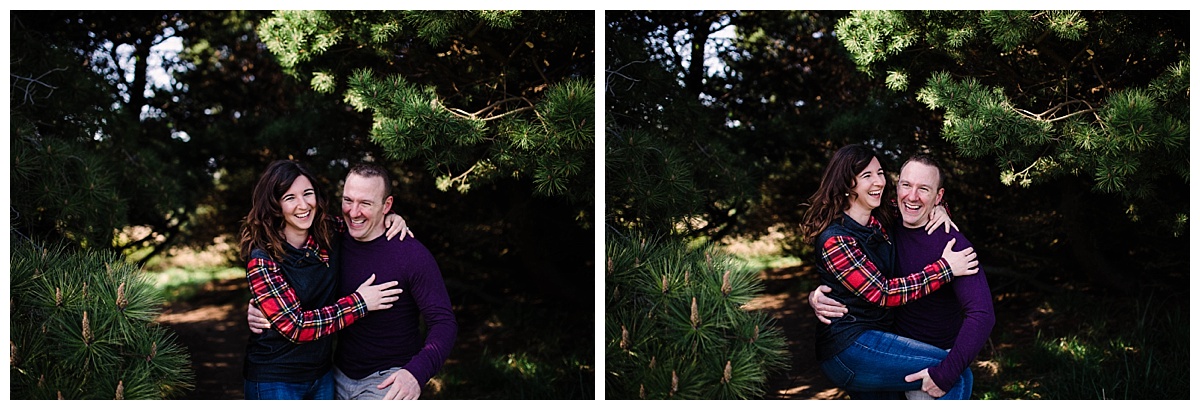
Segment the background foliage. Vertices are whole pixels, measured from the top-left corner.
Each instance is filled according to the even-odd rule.
[[[621,235],[634,231],[676,235],[667,241],[737,241],[782,232],[787,256],[811,258],[812,246],[799,241],[798,227],[808,194],[814,192],[829,155],[844,144],[867,143],[883,152],[884,167],[894,174],[904,159],[917,153],[931,153],[946,167],[946,196],[956,223],[976,245],[1000,307],[1063,319],[1051,306],[1072,310],[1058,295],[1084,291],[1092,304],[1102,300],[1130,309],[1147,301],[1128,297],[1130,291],[1166,302],[1165,311],[1186,310],[1188,251],[1189,20],[1187,13],[1166,11],[768,11],[606,11],[606,233]],[[1129,333],[1078,330],[1088,319],[1073,315],[1066,328],[1017,328],[1018,334],[993,334],[995,338],[1047,337],[1049,345],[1092,345],[1094,367],[1079,370],[1090,387],[1055,392],[1047,385],[1015,382],[1030,375],[1026,353],[993,351],[1013,379],[996,398],[1025,394],[1046,398],[1093,398],[1131,381],[1123,376],[1104,378],[1114,366],[1161,369],[1166,374],[1187,374],[1170,359],[1146,355],[1158,341],[1133,342],[1136,355],[1122,355],[1109,342],[1130,339]],[[1123,397],[1156,395],[1136,388]]]
[[[317,183],[335,198],[348,167],[356,162],[379,161],[396,175],[395,207],[439,261],[466,334],[488,340],[491,350],[463,351],[464,366],[500,367],[508,385],[490,385],[470,376],[458,378],[462,387],[474,380],[477,390],[459,389],[474,397],[589,397],[592,355],[594,128],[594,18],[592,12],[465,12],[50,11],[10,13],[12,32],[12,205],[10,216],[13,235],[42,242],[64,241],[77,249],[117,249],[138,266],[184,248],[203,248],[229,242],[249,207],[248,196],[258,175],[272,159],[294,158],[317,172]],[[528,342],[548,310],[588,321],[567,321],[546,338],[553,346]],[[511,362],[538,369],[538,377],[511,377]],[[519,310],[494,309],[508,302],[525,305]]]

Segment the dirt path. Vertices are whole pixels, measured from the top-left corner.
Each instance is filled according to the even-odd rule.
[[[191,300],[168,307],[158,321],[172,329],[177,337],[177,342],[183,345],[190,354],[196,383],[195,388],[182,398],[192,400],[243,400],[242,370],[245,347],[249,331],[245,324],[246,280],[239,278],[209,283]]]
[[[847,399],[845,393],[835,387],[819,371],[814,357],[813,334],[817,322],[807,304],[808,293],[816,282],[816,275],[809,265],[777,269],[770,269],[762,272],[765,287],[762,295],[746,305],[749,310],[760,310],[770,313],[784,332],[791,355],[791,368],[782,374],[775,374],[768,381],[766,399]]]

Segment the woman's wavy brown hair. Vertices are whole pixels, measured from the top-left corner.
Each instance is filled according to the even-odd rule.
[[[279,201],[297,178],[303,175],[312,183],[316,198],[315,214],[309,232],[321,249],[329,249],[333,229],[329,224],[326,210],[327,200],[312,173],[296,161],[288,160],[276,160],[270,164],[260,177],[253,190],[251,210],[242,223],[239,243],[239,247],[243,261],[249,261],[251,251],[257,248],[266,251],[274,260],[280,261],[284,254],[284,238],[282,233],[285,223]]]
[[[854,144],[843,147],[836,151],[825,170],[818,189],[808,200],[809,209],[805,212],[800,228],[805,241],[813,244],[818,235],[848,208],[852,197],[856,198],[857,194],[853,190],[857,183],[857,175],[868,166],[873,158],[879,158],[882,165],[882,158],[870,147],[859,144]],[[884,227],[890,227],[893,220],[892,212],[888,211],[889,207],[882,205],[871,212]],[[885,202],[890,198],[894,198],[893,187],[890,178],[885,178],[883,197]]]

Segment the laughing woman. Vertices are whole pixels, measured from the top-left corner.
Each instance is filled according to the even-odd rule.
[[[816,345],[817,357],[823,372],[835,385],[848,391],[853,396],[867,396],[869,392],[921,390],[921,381],[905,382],[905,376],[940,363],[947,353],[939,348],[889,333],[892,317],[889,309],[927,295],[958,276],[977,273],[975,255],[972,248],[952,252],[953,240],[944,249],[941,259],[925,267],[923,271],[901,276],[893,275],[897,260],[895,247],[885,227],[892,227],[893,216],[890,208],[880,206],[891,186],[875,152],[865,145],[850,145],[837,150],[826,169],[817,191],[810,199],[802,227],[806,240],[811,241],[822,257],[817,267],[821,283],[833,289],[827,296],[844,303],[849,312],[818,329]],[[962,398],[964,383],[960,382],[942,398]]]

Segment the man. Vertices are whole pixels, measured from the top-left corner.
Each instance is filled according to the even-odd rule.
[[[403,292],[390,309],[372,312],[338,333],[338,344],[334,355],[336,399],[418,399],[423,385],[441,368],[447,358],[457,333],[457,325],[439,269],[430,252],[416,240],[388,241],[384,236],[384,218],[391,209],[390,178],[381,166],[360,163],[350,170],[343,187],[342,210],[347,228],[342,241],[342,270],[339,289],[340,294],[350,294],[367,278],[374,274],[377,282],[397,281]],[[269,328],[265,319],[258,319],[252,305],[250,312],[251,329]],[[422,339],[419,323],[423,317],[428,334]]]
[[[949,284],[954,292],[937,291],[895,309],[895,322],[893,327],[896,334],[949,350],[948,356],[938,365],[907,376],[906,381],[922,380],[922,391],[933,397],[940,397],[950,390],[960,374],[969,370],[969,366],[988,338],[995,321],[991,295],[982,267],[977,274],[958,278]],[[951,239],[956,239],[957,248],[972,247],[971,243],[958,230],[926,232],[925,227],[936,204],[940,203],[944,193],[942,185],[944,180],[940,167],[934,159],[925,155],[918,155],[909,159],[902,168],[897,185],[898,205],[903,224],[894,233],[899,262],[895,272],[914,272],[939,259],[942,251]],[[844,305],[824,295],[831,290],[825,285],[810,293],[809,302],[822,323],[830,324],[830,318],[841,317],[846,311]],[[925,398],[918,394],[908,393],[910,399]],[[964,386],[969,398],[970,386]],[[892,396],[882,395],[878,399]]]

